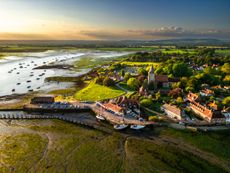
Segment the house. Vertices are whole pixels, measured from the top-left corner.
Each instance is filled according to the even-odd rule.
[[[139,94],[142,96],[148,96],[148,93],[147,88],[146,90],[143,86],[139,88]]]
[[[187,97],[188,100],[190,101],[189,106],[190,109],[199,116],[205,120],[210,123],[226,123],[226,117],[219,111],[211,109],[203,105],[202,105],[198,102],[197,101],[198,96],[197,95],[193,93],[189,93]]]
[[[54,102],[55,101],[54,96],[50,95],[45,95],[43,96],[37,96],[31,99],[31,104],[49,104]]]
[[[112,112],[117,115],[122,116],[123,116],[123,112],[124,112],[123,108],[115,104],[111,103],[105,103],[104,105],[103,103],[103,108],[104,108]]]
[[[189,92],[187,96],[187,100],[191,102],[196,101],[197,100],[199,96],[197,94],[190,92]]]
[[[125,107],[129,106],[133,106],[137,107],[139,104],[138,99],[130,99],[125,96],[122,96],[118,98],[116,102],[118,102],[116,103],[123,106],[127,106]]]
[[[228,109],[229,110],[225,109],[227,110],[222,111],[222,113],[225,117],[226,119],[226,123],[230,123],[230,110]]]
[[[182,110],[174,105],[166,104],[165,104],[161,106],[161,110],[165,112],[168,117],[172,119],[181,120],[182,118],[182,114],[183,116]]]
[[[214,95],[214,91],[211,90],[206,88],[206,89],[200,91],[200,95],[203,96],[210,96]]]

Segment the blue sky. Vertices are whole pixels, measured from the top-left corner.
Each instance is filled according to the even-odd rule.
[[[0,39],[6,37],[6,38],[15,37],[29,39],[77,39],[147,39],[195,37],[225,38],[229,39],[230,33],[230,0],[153,0],[65,0],[4,0],[0,0],[0,7],[2,7],[0,13]]]

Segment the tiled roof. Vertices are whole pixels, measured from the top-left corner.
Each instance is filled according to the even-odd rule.
[[[156,75],[155,78],[156,81],[159,82],[168,82],[168,76],[166,75]]]
[[[162,107],[162,108],[174,113],[178,115],[181,115],[181,110],[175,106],[174,105],[164,104]]]
[[[122,111],[122,107],[119,106],[111,103],[107,103],[103,105],[105,106],[105,108],[115,112],[121,112]]]
[[[190,92],[189,93],[187,96],[187,99],[192,102],[193,101],[195,101],[198,97],[198,95],[194,93]]]

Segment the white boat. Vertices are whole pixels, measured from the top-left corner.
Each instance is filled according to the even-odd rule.
[[[128,125],[124,124],[116,124],[115,126],[114,124],[114,129],[119,130],[120,130],[124,129],[128,127]]]
[[[99,114],[100,115],[96,115],[96,118],[100,120],[105,120],[105,118]]]
[[[130,128],[133,129],[137,130],[142,129],[146,126],[143,125],[131,125]]]

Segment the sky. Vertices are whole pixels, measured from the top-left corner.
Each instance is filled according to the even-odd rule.
[[[230,39],[230,0],[0,0],[0,39],[5,40],[95,40],[122,40],[126,39],[141,40],[171,39],[176,38],[209,38]]]

